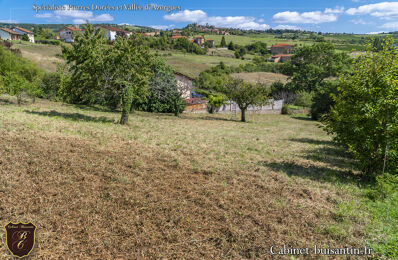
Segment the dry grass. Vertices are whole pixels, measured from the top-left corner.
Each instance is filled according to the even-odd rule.
[[[240,78],[248,82],[252,83],[256,83],[258,82],[270,85],[275,82],[280,81],[285,84],[288,80],[288,77],[282,74],[275,73],[269,72],[245,72],[241,73],[238,73],[232,74],[233,77]]]
[[[131,116],[131,122],[127,127],[113,124],[120,117],[118,113],[97,111],[45,101],[32,105],[18,107],[10,103],[8,97],[0,97],[0,222],[5,225],[10,221],[31,221],[38,225],[37,244],[31,259],[102,259],[181,258],[199,259],[220,258],[238,259],[247,258],[269,258],[269,246],[286,244],[303,247],[317,245],[343,246],[359,244],[362,233],[348,229],[346,235],[328,231],[327,227],[336,222],[333,210],[338,200],[349,199],[347,194],[339,184],[339,175],[348,173],[352,163],[330,144],[329,139],[312,121],[277,115],[248,115],[249,123],[241,123],[232,115],[201,115],[185,114],[178,118],[168,115],[137,113]],[[5,234],[1,233],[0,259],[11,259],[4,248]]]
[[[46,72],[55,72],[57,68],[57,63],[61,63],[64,62],[62,59],[56,56],[62,53],[61,51],[61,47],[59,46],[43,44],[34,44],[26,42],[22,42],[17,44],[15,43],[13,47],[21,50],[22,56],[36,63],[39,67],[43,68]]]

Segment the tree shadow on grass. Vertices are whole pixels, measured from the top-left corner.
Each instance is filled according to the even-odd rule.
[[[24,112],[31,114],[43,116],[54,117],[62,117],[69,120],[76,121],[94,122],[107,123],[114,123],[114,120],[104,117],[94,117],[78,113],[62,113],[54,110],[48,111],[41,111],[43,112],[34,111],[24,110]]]
[[[8,99],[4,98],[0,98],[0,105],[9,105],[16,104]]]
[[[305,162],[301,163],[292,161],[272,162],[264,162],[263,165],[275,171],[282,171],[291,176],[297,176],[320,182],[327,182],[334,183],[338,182],[347,183],[356,183],[365,181],[364,176],[356,171],[356,163],[352,156],[342,147],[331,141],[306,138],[293,138],[288,140],[290,141],[311,144],[317,145],[315,148],[303,151],[301,158],[314,162],[312,163]]]

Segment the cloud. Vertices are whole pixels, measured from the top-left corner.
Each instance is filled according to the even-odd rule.
[[[361,19],[357,19],[349,20],[355,24],[359,24],[364,25],[370,24],[369,23],[360,18]]]
[[[164,16],[164,19],[176,22],[190,22],[194,23],[195,22],[199,22],[207,18],[207,14],[204,11],[200,10],[191,11],[189,10],[185,10],[180,12],[167,15]]]
[[[384,25],[379,26],[379,28],[392,29],[398,29],[398,22],[390,22],[386,23],[382,24]]]
[[[10,19],[1,20],[0,18],[0,23],[18,23],[18,21]]]
[[[288,25],[279,25],[277,26],[272,28],[274,29],[289,30],[301,30],[301,28],[296,26]]]
[[[67,5],[65,5],[65,10],[57,10],[52,14],[53,13],[36,14],[35,17],[38,18],[51,18],[58,21],[63,21],[69,19],[73,19],[73,23],[78,24],[82,24],[87,22],[85,21],[94,22],[107,22],[112,21],[115,19],[109,14],[101,14],[96,16],[90,11],[85,11],[69,9]]]
[[[39,18],[49,18],[53,17],[53,14],[49,13],[45,13],[41,14],[35,14],[34,17]]]
[[[262,18],[261,18],[257,20],[257,22],[262,23],[264,23],[266,21]]]
[[[371,4],[359,6],[358,8],[351,8],[346,11],[347,15],[371,15],[371,16],[383,18],[391,16],[398,16],[398,2],[380,2],[382,3]]]
[[[388,33],[384,31],[379,31],[377,32],[370,32],[365,34],[371,35],[384,33]]]
[[[316,24],[328,22],[332,22],[337,21],[337,14],[335,13],[327,13],[319,11],[307,12],[300,13],[296,12],[286,11],[284,12],[280,12],[276,14],[273,16],[273,20],[278,23],[285,23],[308,24]],[[333,10],[331,9],[328,11],[330,12]]]
[[[173,25],[154,25],[148,26],[155,29],[162,30],[171,29],[175,27],[174,23]]]
[[[255,22],[256,19],[254,17],[244,16],[208,16],[207,13],[201,10],[196,10],[192,11],[188,10],[186,10],[179,12],[164,16],[164,19],[175,22],[195,22],[201,24],[205,24],[207,23],[219,27],[233,28],[237,28],[247,30],[253,29],[256,30],[264,30],[270,28],[270,26],[261,22]]]
[[[329,8],[326,8],[324,12],[326,14],[339,14],[344,13],[344,7],[337,7],[333,9]]]

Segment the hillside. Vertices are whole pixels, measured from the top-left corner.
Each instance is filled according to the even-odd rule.
[[[351,182],[352,162],[341,149],[333,145],[328,136],[312,121],[280,115],[248,115],[249,123],[241,124],[235,116],[185,114],[178,118],[165,114],[135,113],[129,126],[121,126],[113,123],[120,117],[118,113],[101,111],[46,101],[20,107],[14,104],[15,100],[3,95],[0,99],[0,192],[8,196],[0,196],[0,218],[5,222],[11,219],[35,222],[40,233],[32,258],[56,259],[65,256],[83,259],[100,257],[104,260],[116,255],[120,258],[182,258],[188,255],[193,258],[265,258],[270,246],[286,244],[303,247],[316,245],[353,246],[362,244],[362,216],[353,214],[341,221],[336,216],[335,210],[342,206],[342,201],[358,201],[356,185]],[[0,250],[0,258],[6,259],[6,250]]]

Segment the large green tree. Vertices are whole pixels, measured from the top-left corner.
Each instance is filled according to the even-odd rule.
[[[368,174],[384,172],[384,170],[397,173],[398,163],[398,49],[394,47],[392,39],[384,39],[380,49],[377,45],[375,50],[370,44],[366,53],[356,58],[353,68],[342,77],[337,93],[334,97],[335,104],[325,122],[327,131],[334,135],[335,139],[346,146],[358,161],[363,171]]]
[[[330,43],[318,43],[311,46],[305,46],[297,49],[291,60],[289,70],[292,74],[290,83],[293,90],[297,91],[302,90],[309,91],[313,91],[327,78],[336,76],[340,73],[348,69],[351,60],[347,54],[340,52],[341,53],[336,52],[335,46]]]
[[[269,88],[264,85],[259,83],[253,84],[245,82],[241,79],[229,78],[229,79],[223,89],[223,93],[228,97],[228,99],[236,103],[241,111],[241,121],[246,123],[246,112],[249,106],[259,106],[263,105],[267,103],[269,99]]]

